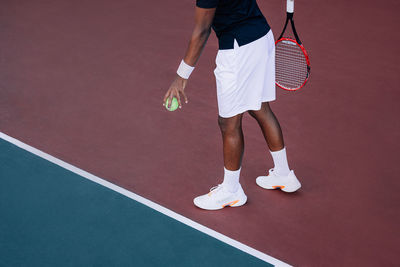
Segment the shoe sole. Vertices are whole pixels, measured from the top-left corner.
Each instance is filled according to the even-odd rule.
[[[289,186],[277,185],[269,187],[264,186],[262,185],[256,180],[257,185],[258,185],[263,188],[266,189],[272,190],[276,189],[280,189],[280,190],[285,192],[290,193],[294,192],[301,188],[301,184],[300,183],[293,186]]]
[[[242,200],[233,201],[222,206],[222,208],[227,207],[239,207],[243,205],[247,202],[247,197],[246,195],[243,199],[242,197]]]
[[[222,209],[226,207],[239,207],[244,205],[247,201],[247,197],[246,195],[240,200],[238,200],[232,201],[223,205],[217,207],[209,208],[201,207],[195,203],[194,203],[196,207],[206,210],[218,210]]]
[[[285,186],[280,188],[281,190],[285,192],[290,193],[294,192],[301,188],[301,185],[295,185],[297,186],[289,187],[285,187]]]

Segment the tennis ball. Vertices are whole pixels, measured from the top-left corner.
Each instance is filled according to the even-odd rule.
[[[172,106],[168,107],[169,102],[169,98],[166,100],[165,105],[166,109],[170,111],[175,111],[178,107],[179,106],[178,103],[177,98],[173,97],[172,100],[171,105]]]

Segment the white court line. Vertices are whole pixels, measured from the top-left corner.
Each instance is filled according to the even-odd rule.
[[[242,243],[207,227],[198,223],[175,212],[147,199],[116,185],[63,161],[35,148],[28,145],[20,141],[1,132],[0,133],[0,138],[1,138],[23,149],[44,159],[85,178],[119,193],[145,205],[163,214],[172,218],[193,228],[219,240],[266,262],[279,267],[284,266],[286,267],[290,265],[266,254],[261,252]]]

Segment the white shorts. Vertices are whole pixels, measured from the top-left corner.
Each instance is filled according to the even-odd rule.
[[[219,50],[217,54],[216,61],[217,66],[214,72],[216,79],[218,104],[219,114],[221,117],[228,118],[244,112],[248,110],[259,110],[262,103],[272,101],[276,99],[275,81],[275,43],[272,31],[271,29],[266,35],[248,44],[239,47],[235,39],[233,49]]]

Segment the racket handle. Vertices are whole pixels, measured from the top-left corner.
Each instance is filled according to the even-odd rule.
[[[294,13],[294,0],[287,0],[287,13]]]

